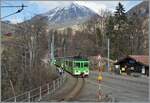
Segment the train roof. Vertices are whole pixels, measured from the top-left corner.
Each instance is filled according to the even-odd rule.
[[[56,57],[56,59],[71,60],[78,61],[88,61],[88,58],[87,57],[79,56],[69,56],[67,57]]]
[[[67,57],[64,59],[69,60],[82,61],[88,61],[88,58],[79,56],[76,56],[72,57]]]

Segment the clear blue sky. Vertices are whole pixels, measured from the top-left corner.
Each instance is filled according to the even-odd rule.
[[[108,9],[112,11],[115,11],[115,8],[119,1],[25,1],[21,0],[15,1],[16,0],[11,1],[7,1],[5,0],[5,1],[3,0],[1,3],[2,6],[16,6],[24,4],[25,5],[29,7],[24,8],[24,10],[22,12],[12,16],[8,17],[4,19],[1,20],[5,21],[3,20],[8,20],[12,22],[13,23],[18,23],[23,21],[24,20],[30,19],[32,17],[37,14],[44,13],[51,9],[55,8],[56,7],[64,6],[68,5],[73,2],[75,2],[81,5],[82,5],[86,6],[90,8],[94,11],[98,13],[100,9]],[[124,6],[125,10],[127,11],[133,7],[134,6],[140,3],[141,2],[143,1],[139,0],[134,0],[136,1],[132,0],[133,1],[129,0],[127,0],[129,1],[121,1],[121,2]],[[20,8],[1,8],[1,17],[8,15],[17,11]]]

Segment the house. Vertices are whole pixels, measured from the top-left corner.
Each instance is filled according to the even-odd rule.
[[[114,70],[116,73],[121,74],[123,73],[129,75],[133,73],[138,73],[149,76],[149,63],[148,56],[142,55],[130,55],[125,57],[124,57],[120,59],[115,63],[114,64],[115,67]]]
[[[5,21],[1,21],[1,33],[2,35],[11,36],[11,34],[14,34],[16,27],[16,25],[15,24],[11,24],[10,22]]]

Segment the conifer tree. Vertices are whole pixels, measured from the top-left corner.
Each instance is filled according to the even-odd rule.
[[[128,26],[127,22],[127,18],[124,7],[123,6],[120,2],[117,7],[116,5],[116,10],[114,14],[114,16],[110,16],[108,20],[107,19],[106,28],[106,34],[107,38],[109,38],[111,43],[110,44],[111,54],[110,56],[114,59],[118,59],[120,56],[128,54],[128,49],[126,49],[126,44],[127,40],[126,39],[127,35],[126,31]]]

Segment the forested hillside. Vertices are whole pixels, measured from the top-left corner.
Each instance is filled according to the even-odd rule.
[[[56,30],[57,34],[55,35],[56,40],[55,45],[57,49],[58,46],[58,52],[62,52],[63,47],[65,44],[67,54],[65,55],[77,55],[82,54],[88,56],[92,55],[96,55],[99,53],[103,55],[103,56],[107,56],[107,40],[109,37],[110,41],[110,50],[111,58],[113,59],[117,59],[122,56],[129,55],[138,55],[143,54],[147,55],[148,53],[148,19],[149,21],[148,14],[148,5],[144,5],[142,4],[147,4],[147,2],[142,2],[142,3],[133,8],[127,12],[125,10],[122,4],[120,4],[116,7],[116,11],[113,13],[110,12],[105,10],[102,12],[101,17],[96,16],[91,18],[91,20],[90,20],[85,23],[81,25],[75,26],[68,28],[64,28],[60,30],[58,29]],[[141,13],[137,12],[138,10],[140,11],[142,7],[145,12],[145,16],[141,16]]]

